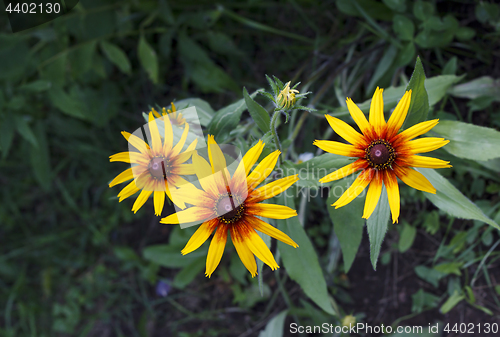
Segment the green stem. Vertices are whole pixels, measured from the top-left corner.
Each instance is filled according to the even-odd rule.
[[[277,132],[277,129],[276,124],[278,120],[280,113],[281,115],[281,110],[275,110],[274,114],[272,118],[270,126],[272,134],[273,134],[274,141],[276,145],[277,151],[278,149],[281,153],[282,151],[281,146]],[[282,159],[281,155],[279,161],[281,165],[282,163]]]

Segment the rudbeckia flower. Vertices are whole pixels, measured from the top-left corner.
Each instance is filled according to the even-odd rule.
[[[412,167],[435,168],[450,168],[449,162],[434,158],[416,155],[420,153],[432,151],[446,145],[449,141],[442,138],[431,137],[418,139],[414,138],[427,132],[438,124],[438,119],[431,120],[419,123],[403,131],[398,133],[407,115],[411,98],[411,90],[406,92],[386,123],[383,112],[384,105],[382,95],[383,89],[377,88],[372,99],[368,121],[357,105],[350,99],[346,100],[349,112],[362,133],[358,132],[348,124],[337,118],[326,115],[327,120],[334,131],[352,145],[334,141],[317,140],[313,143],[326,152],[352,157],[358,157],[356,161],[323,177],[320,182],[325,183],[343,178],[357,171],[362,170],[354,182],[332,206],[338,208],[346,205],[353,200],[369,185],[364,208],[363,218],[368,219],[374,210],[380,197],[383,183],[387,190],[393,223],[398,221],[400,210],[400,198],[397,177],[412,188],[431,193],[436,193],[435,189],[429,181]]]
[[[283,108],[289,108],[294,105],[296,101],[296,96],[295,98],[296,93],[299,93],[299,91],[295,89],[290,89],[290,85],[291,81],[290,81],[288,82],[287,82],[284,88],[280,92],[277,97],[278,104]]]
[[[159,216],[163,209],[166,194],[178,207],[185,208],[185,204],[176,199],[172,199],[170,189],[189,183],[180,176],[194,174],[192,164],[186,164],[197,144],[197,138],[192,142],[185,151],[181,152],[189,132],[189,125],[186,122],[182,135],[176,145],[172,144],[174,140],[171,121],[167,114],[163,114],[164,133],[162,141],[153,112],[150,112],[148,126],[150,134],[150,142],[149,146],[143,139],[124,131],[122,134],[131,146],[139,151],[120,152],[109,157],[111,162],[119,161],[132,164],[132,167],[124,171],[111,181],[110,187],[133,179],[118,195],[120,202],[141,190],[141,192],[134,203],[132,209],[135,213],[141,208],[150,196],[154,192],[154,206],[155,214]]]
[[[185,124],[186,122],[185,118],[184,118],[182,113],[178,112],[176,107],[174,103],[172,101],[171,104],[171,109],[166,110],[164,106],[162,109],[163,115],[168,115],[169,119],[170,119],[172,124],[179,126],[179,127]],[[163,119],[163,117],[154,109],[152,109],[153,115],[157,118]]]
[[[297,215],[296,211],[286,206],[266,203],[261,202],[283,192],[298,180],[298,175],[289,176],[275,181],[259,188],[258,185],[268,177],[276,164],[280,151],[275,151],[267,156],[250,172],[263,150],[264,144],[260,141],[245,154],[231,177],[226,167],[226,161],[224,155],[212,136],[208,137],[208,152],[210,164],[202,157],[195,152],[192,157],[194,169],[203,190],[192,187],[182,187],[174,192],[174,198],[178,197],[193,206],[164,218],[160,222],[164,224],[174,224],[194,222],[203,222],[180,253],[187,254],[197,249],[215,232],[209,248],[206,264],[206,276],[210,277],[220,262],[226,244],[229,230],[232,241],[241,260],[253,277],[257,274],[257,267],[254,255],[264,262],[274,270],[279,268],[271,252],[259,235],[256,230],[268,235],[294,247],[299,247],[289,236],[257,217],[258,216],[276,219],[286,219]]]

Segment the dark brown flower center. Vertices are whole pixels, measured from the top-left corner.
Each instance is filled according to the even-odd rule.
[[[149,170],[152,176],[157,179],[166,179],[170,170],[170,166],[166,164],[169,163],[166,161],[164,157],[155,157],[150,161],[149,166]]]
[[[376,140],[371,143],[365,150],[365,159],[367,159],[371,166],[380,170],[390,168],[396,157],[394,148],[390,144],[384,140]]]
[[[244,208],[243,204],[239,204],[230,194],[219,199],[216,205],[216,210],[219,220],[226,224],[230,224],[236,222],[243,216]]]

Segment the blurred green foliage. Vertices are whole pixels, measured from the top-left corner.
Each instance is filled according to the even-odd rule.
[[[171,101],[200,96],[196,103],[220,118],[228,111],[232,118],[221,138],[245,147],[259,137],[272,141],[262,121],[256,128],[246,109],[222,108],[232,102],[254,101],[269,109],[257,95],[242,95],[241,86],[251,93],[265,85],[265,73],[301,82],[301,92],[314,91],[304,104],[321,110],[317,113],[293,111],[288,125],[281,121],[280,138],[291,165],[300,153],[316,151],[308,139],[331,137],[322,120],[324,112],[346,117],[345,96],[359,103],[370,97],[375,87],[405,87],[418,54],[428,77],[466,74],[466,82],[457,85],[458,77],[448,78],[447,90],[427,89],[432,108],[428,117],[467,122],[493,128],[500,128],[497,55],[500,15],[500,5],[486,1],[452,1],[358,0],[222,1],[215,5],[210,1],[81,0],[71,13],[37,28],[11,34],[6,15],[0,13],[0,179],[1,187],[0,222],[0,336],[145,336],[162,335],[198,336],[202,322],[215,322],[203,328],[206,335],[228,335],[246,331],[242,318],[232,320],[235,311],[250,316],[251,327],[290,307],[289,315],[302,324],[340,323],[341,317],[327,315],[295,292],[291,301],[284,286],[290,284],[286,272],[266,273],[262,301],[256,279],[251,280],[234,252],[226,254],[215,281],[202,278],[204,254],[182,257],[177,253],[194,230],[161,226],[147,208],[134,216],[129,202],[118,203],[115,190],[106,185],[123,167],[108,164],[109,155],[124,150],[126,143],[119,131],[133,131],[144,122],[140,114],[152,105],[168,106]],[[411,250],[411,244],[422,231],[437,236],[441,242],[433,257],[414,269],[417,276],[434,286],[446,281],[449,288],[439,297],[421,289],[413,295],[412,313],[440,306],[444,313],[463,300],[488,313],[499,308],[498,290],[488,308],[470,295],[476,279],[483,275],[489,288],[494,289],[485,266],[498,260],[498,233],[480,221],[457,221],[444,211],[421,212],[431,204],[413,189],[400,188],[408,222],[396,231],[391,224],[388,229],[397,237],[395,245],[381,250],[382,262],[390,262],[390,252]],[[308,254],[319,254],[317,272],[325,275],[324,287],[342,305],[351,301],[338,276],[352,265],[359,243],[342,240],[349,235],[332,213],[333,228],[327,220],[329,211],[316,199],[305,208]],[[480,162],[461,147],[438,152],[442,159],[461,157],[453,162],[454,169],[444,175],[491,219],[500,222],[498,158],[487,151],[478,152],[490,161]],[[166,277],[177,292],[162,299],[154,294],[154,283]],[[325,299],[323,309],[345,315],[343,309]],[[284,318],[277,315],[264,331],[278,329]],[[290,268],[293,281],[308,276]],[[301,187],[316,188],[312,182],[301,181]],[[471,267],[477,268],[471,279],[468,274]],[[472,139],[480,130],[466,135]]]

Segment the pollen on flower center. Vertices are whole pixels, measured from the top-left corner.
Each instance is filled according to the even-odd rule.
[[[396,156],[394,148],[390,144],[384,140],[375,140],[366,148],[365,153],[366,153],[365,158],[369,163],[373,167],[380,170],[385,169],[390,167],[394,161]]]
[[[241,218],[243,214],[244,210],[243,204],[238,203],[230,194],[224,196],[217,201],[216,206],[216,212],[218,216],[219,220],[226,224],[230,224],[235,222]]]
[[[169,172],[169,166],[166,162],[164,157],[155,157],[150,161],[149,166],[149,170],[152,176],[157,179],[165,179]]]

